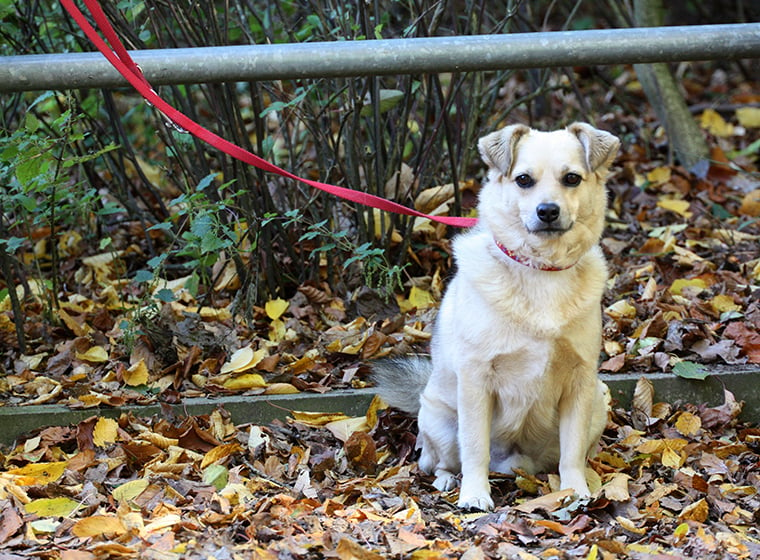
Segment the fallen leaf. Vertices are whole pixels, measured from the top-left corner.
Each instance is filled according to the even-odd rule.
[[[228,362],[222,365],[220,372],[221,374],[232,373],[240,373],[245,371],[254,367],[263,359],[268,356],[268,351],[264,348],[254,351],[251,346],[246,346],[233,353]]]
[[[76,358],[79,360],[95,363],[102,363],[108,361],[109,355],[107,351],[103,347],[99,346],[93,346],[83,353],[76,352]]]
[[[96,447],[104,447],[117,441],[118,431],[118,424],[114,419],[100,417],[96,423],[93,432],[93,442]]]
[[[30,514],[35,514],[41,517],[67,517],[75,511],[80,505],[78,501],[65,497],[57,497],[55,498],[42,498],[34,500],[24,505],[25,511]]]
[[[550,513],[566,505],[575,493],[574,489],[571,488],[549,493],[544,495],[513,506],[513,509],[526,513],[531,513],[537,510],[545,511]]]
[[[613,501],[624,502],[630,499],[628,484],[630,476],[624,473],[614,473],[607,478],[601,489],[604,495],[608,500]]]
[[[335,552],[340,560],[384,560],[383,556],[367,549],[366,549],[351,539],[344,537],[338,542]]]
[[[148,486],[150,481],[146,478],[139,478],[122,484],[114,489],[112,494],[115,500],[120,502],[123,501],[129,501],[139,496]]]
[[[78,520],[71,529],[72,534],[80,538],[85,538],[103,535],[114,536],[125,534],[126,530],[118,517],[110,515],[95,515]]]
[[[289,302],[285,300],[277,298],[279,299],[270,300],[266,302],[265,307],[265,311],[268,317],[273,320],[279,319],[287,310],[289,306]]]
[[[239,375],[230,378],[224,381],[223,386],[228,389],[233,390],[247,390],[257,388],[262,388],[267,386],[267,384],[263,377],[259,374],[254,374],[248,373],[246,374]]]
[[[146,384],[149,379],[149,373],[146,365],[144,359],[138,361],[123,372],[123,379],[126,384],[132,386],[137,386]]]
[[[692,214],[689,210],[690,206],[690,202],[686,200],[667,198],[658,200],[657,205],[659,207],[676,213],[686,218],[690,218]]]
[[[700,123],[701,127],[716,136],[723,137],[731,137],[734,133],[734,126],[726,122],[718,112],[712,109],[706,109],[702,114],[700,118]]]
[[[738,121],[740,125],[746,128],[760,128],[760,108],[756,107],[739,107],[735,113]]]
[[[242,451],[242,447],[239,443],[235,442],[220,445],[213,448],[205,454],[201,462],[201,470],[212,464],[222,462],[226,460],[232,455],[241,451]]]
[[[27,465],[23,467],[8,470],[7,473],[19,478],[16,483],[23,486],[40,485],[48,484],[57,481],[63,474],[68,464],[68,461],[60,461],[58,462],[36,463]]]
[[[707,519],[709,514],[709,507],[705,499],[703,498],[687,506],[679,513],[678,518],[681,521],[695,521],[703,524]]]
[[[698,434],[701,428],[701,420],[698,416],[686,411],[681,413],[676,421],[675,426],[679,433],[685,436],[693,436]]]

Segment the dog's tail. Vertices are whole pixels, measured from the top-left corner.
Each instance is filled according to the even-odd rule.
[[[387,359],[375,361],[372,365],[372,371],[371,380],[374,382],[377,394],[389,405],[416,416],[420,409],[420,397],[431,375],[432,367],[430,359],[417,356],[411,357]]]

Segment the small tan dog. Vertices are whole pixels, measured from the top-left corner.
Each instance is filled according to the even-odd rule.
[[[562,488],[572,488],[580,496],[590,495],[585,474],[587,456],[594,451],[607,420],[608,391],[596,374],[601,342],[600,303],[608,272],[598,243],[603,230],[606,201],[605,181],[620,144],[615,136],[583,123],[573,123],[564,130],[541,132],[522,125],[510,125],[479,140],[479,151],[489,169],[486,182],[479,196],[479,225],[454,239],[453,247],[458,269],[443,299],[436,322],[431,349],[432,361],[421,358],[380,361],[374,367],[378,393],[390,404],[419,416],[420,468],[435,476],[434,487],[445,492],[456,487],[456,473],[462,473],[459,508],[490,510],[495,505],[490,495],[489,471],[510,472],[516,467],[533,473],[559,467]]]

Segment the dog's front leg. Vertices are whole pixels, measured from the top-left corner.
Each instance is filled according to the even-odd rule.
[[[458,385],[458,436],[462,473],[462,480],[458,507],[465,509],[493,510],[494,503],[490,495],[489,479],[490,449],[490,437],[493,408],[493,397],[484,385],[488,375],[487,370],[488,366],[483,366],[483,374],[470,372],[468,381],[463,382],[461,376]]]
[[[561,400],[559,411],[560,447],[559,473],[562,489],[571,488],[581,497],[588,497],[590,493],[585,474],[587,454],[589,448],[588,435],[592,412],[593,400],[585,397],[587,395],[594,395],[593,390],[583,387],[576,387],[571,393]]]

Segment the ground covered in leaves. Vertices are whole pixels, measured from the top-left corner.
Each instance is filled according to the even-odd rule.
[[[492,513],[467,513],[455,509],[456,493],[437,493],[414,464],[414,421],[373,404],[363,419],[298,412],[288,421],[265,426],[231,424],[222,410],[203,417],[141,419],[123,414],[118,421],[93,416],[75,426],[49,428],[21,440],[2,458],[6,467],[0,475],[0,559],[29,557],[83,560],[94,558],[250,558],[275,559],[336,558],[344,560],[464,558],[468,560],[490,558],[756,558],[760,551],[757,513],[760,509],[760,430],[735,422],[741,405],[727,392],[725,405],[713,408],[688,406],[676,410],[665,404],[652,404],[651,387],[642,382],[637,389],[635,415],[619,409],[612,413],[599,455],[590,463],[589,476],[595,493],[590,500],[577,500],[566,491],[556,491],[557,476],[495,476],[492,482],[497,508]]]

